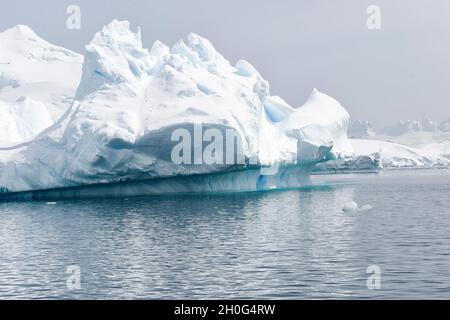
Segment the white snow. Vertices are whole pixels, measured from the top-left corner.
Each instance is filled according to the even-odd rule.
[[[345,212],[353,211],[357,211],[358,207],[358,204],[354,201],[350,201],[344,205],[343,210]]]
[[[399,136],[390,136],[384,135],[376,137],[379,140],[384,140],[400,144],[418,149],[422,152],[434,156],[444,156],[450,154],[450,132],[440,131],[431,132],[421,131],[416,132],[410,132],[403,134]]]
[[[19,143],[31,139],[53,124],[52,118],[46,107],[43,103],[34,101],[30,98],[21,97],[16,102],[12,103],[4,102],[0,101],[0,146],[7,146]]]
[[[12,149],[0,151],[3,162],[0,166],[0,189],[11,191],[21,191],[134,181],[156,178],[188,176],[194,179],[163,187],[176,193],[176,189],[205,191],[267,189],[297,185],[304,182],[303,172],[316,163],[332,158],[342,157],[352,153],[352,146],[346,135],[349,116],[346,110],[333,98],[314,90],[304,105],[298,108],[291,107],[282,98],[271,95],[269,83],[248,62],[241,60],[233,67],[207,40],[191,32],[185,43],[182,39],[170,48],[159,41],[155,42],[150,51],[142,47],[140,32],[130,31],[128,22],[115,20],[100,31],[86,48],[82,74],[73,105],[59,121],[32,141]],[[170,136],[176,128],[186,129],[194,135],[194,123],[224,133],[230,128],[239,140],[237,153],[245,155],[246,162],[238,164],[175,164],[170,157],[174,144]],[[281,168],[274,176],[262,177],[255,168],[280,164]],[[202,178],[202,185],[198,185],[197,174],[226,173],[221,177]],[[78,55],[58,54],[58,58],[73,59],[72,67],[77,66]],[[292,165],[297,165],[300,170],[288,168]],[[147,185],[148,192],[155,191]],[[53,71],[62,76],[61,70]]]
[[[389,130],[385,130],[384,133],[373,135],[365,135],[349,134],[350,137],[360,136],[361,138],[351,139],[356,155],[364,155],[369,156],[373,153],[379,154],[382,165],[386,168],[435,168],[450,167],[450,132],[445,131],[445,121],[438,126],[437,123],[428,119],[424,119],[419,121],[400,121]],[[369,123],[366,121],[359,121],[360,124]]]
[[[409,147],[396,143],[377,140],[359,139],[352,139],[351,142],[354,148],[356,155],[368,155],[378,153],[380,156],[383,167],[388,168],[407,168],[409,167],[418,168],[442,167],[450,165],[450,161],[445,157],[416,148]]]
[[[358,212],[370,210],[372,209],[372,207],[371,205],[367,205],[359,206],[355,201],[351,200],[345,204],[342,210],[344,211],[342,212]]]
[[[383,166],[381,160],[381,156],[379,152],[375,152],[377,153],[358,155],[346,156],[341,158],[335,159],[320,163],[315,166],[313,170],[316,173],[334,173],[357,172],[378,172],[382,170]]]
[[[55,122],[68,108],[71,104],[77,87],[80,81],[83,56],[67,49],[53,45],[36,35],[32,29],[22,24],[0,33],[0,102],[14,104],[20,97],[27,97],[38,103],[42,103]],[[0,108],[0,117],[4,117],[3,108]]]

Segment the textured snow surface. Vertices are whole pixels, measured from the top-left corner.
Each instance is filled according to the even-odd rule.
[[[442,123],[442,126],[435,122],[427,118],[419,120],[405,120],[399,121],[395,124],[391,126],[387,127],[383,130],[385,134],[392,136],[399,136],[407,133],[414,132],[433,132],[437,131],[440,127],[445,128],[445,122]]]
[[[43,103],[34,101],[30,98],[23,97],[12,103],[0,101],[0,146],[6,146],[13,145],[20,142],[31,139],[53,124],[52,118],[46,107]]]
[[[372,137],[376,135],[376,134],[375,130],[373,126],[370,122],[361,120],[358,120],[351,123],[348,130],[348,134],[349,138],[361,138]]]
[[[354,156],[348,156],[343,158],[330,160],[322,163],[317,164],[312,171],[319,172],[334,173],[357,172],[377,172],[383,169],[383,165],[381,160],[381,156],[379,152],[371,153],[374,150],[370,150],[369,154],[366,154]]]
[[[66,112],[73,102],[73,98],[81,76],[82,56],[69,50],[53,45],[39,37],[27,26],[19,25],[0,33],[0,158],[0,162],[9,156],[1,148],[14,146],[31,140],[54,123]]]
[[[299,166],[307,168],[326,159],[343,157],[352,154],[352,146],[346,135],[349,118],[347,111],[333,98],[314,90],[303,106],[296,108],[289,106],[282,98],[271,95],[269,84],[248,61],[240,60],[234,66],[218,52],[209,41],[193,33],[189,34],[186,41],[180,40],[170,48],[157,40],[150,50],[143,48],[139,32],[131,32],[128,22],[115,20],[100,31],[86,48],[81,78],[72,106],[57,122],[32,141],[8,150],[0,150],[0,189],[11,191],[23,191],[144,180],[149,179],[247,171],[249,174],[228,174],[226,178],[212,179],[210,189],[214,191],[243,189],[252,190],[286,187],[290,180],[295,185],[304,178],[288,176],[301,173],[294,170],[282,169],[271,178],[260,177],[253,168],[269,166]],[[170,140],[175,129],[186,129],[195,137],[195,126],[200,124],[205,128],[214,129],[224,135],[231,129],[239,141],[236,153],[242,154],[247,161],[237,164],[204,164],[194,151],[194,164],[175,164],[171,158],[171,152],[176,142]],[[58,68],[64,66],[77,69],[80,57],[76,54],[54,49],[49,60],[59,65],[52,70],[60,77],[64,75]],[[187,182],[193,189],[203,189]],[[35,35],[27,28],[27,34]],[[19,83],[24,80],[16,77]]]
[[[356,155],[366,155],[378,153],[380,156],[383,167],[388,168],[405,168],[409,167],[416,168],[445,167],[450,165],[449,159],[443,156],[428,152],[424,150],[405,146],[400,144],[378,140],[356,139],[352,139],[351,142],[354,148]]]

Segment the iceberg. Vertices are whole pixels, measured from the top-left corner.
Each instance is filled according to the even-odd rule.
[[[114,20],[97,33],[86,48],[80,81],[71,104],[61,117],[30,141],[0,149],[0,189],[5,197],[20,197],[28,199],[103,196],[125,196],[170,193],[250,191],[297,187],[308,183],[310,170],[318,163],[351,155],[354,150],[346,134],[350,115],[336,100],[314,89],[304,105],[297,108],[291,106],[280,97],[271,95],[269,84],[249,62],[242,60],[233,65],[220,54],[208,40],[194,33],[189,34],[186,41],[181,40],[171,47],[157,40],[149,51],[142,46],[140,29],[136,32],[131,31],[128,22]],[[61,55],[77,64],[78,56],[66,53]]]
[[[57,121],[72,104],[76,89],[80,81],[83,56],[70,50],[52,44],[39,37],[30,27],[19,25],[0,33],[0,101],[6,103],[13,104],[19,99],[25,97],[44,105],[47,110],[44,112],[50,114],[52,121]],[[0,118],[6,117],[3,113],[5,108],[0,107]],[[6,137],[2,136],[0,141],[6,141]],[[23,122],[28,120],[23,118]]]
[[[373,208],[371,205],[367,205],[359,206],[354,200],[350,201],[344,205],[342,211],[346,213],[351,212],[358,212],[370,210]]]

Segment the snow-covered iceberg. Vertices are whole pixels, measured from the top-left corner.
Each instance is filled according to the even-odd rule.
[[[336,100],[314,89],[304,105],[294,109],[281,98],[271,95],[269,84],[248,61],[240,60],[233,67],[207,40],[191,32],[186,42],[180,40],[170,48],[159,41],[155,42],[150,50],[143,48],[139,32],[131,32],[128,22],[115,20],[97,33],[86,49],[81,78],[72,105],[58,121],[28,143],[0,150],[0,189],[7,193],[51,189],[48,193],[58,196],[121,195],[185,192],[259,190],[300,186],[305,183],[310,170],[317,163],[351,154],[352,146],[346,134],[350,115]],[[184,161],[174,161],[174,151],[181,146],[186,148],[175,154]]]
[[[81,69],[83,61],[83,56],[70,50],[52,44],[41,38],[29,27],[21,25],[0,32],[0,101],[8,103],[15,103],[19,98],[26,97],[45,106],[53,121],[59,119],[70,106],[81,76]],[[0,141],[7,139],[0,137]],[[0,117],[2,111],[0,107]]]
[[[19,25],[0,33],[0,148],[10,147],[16,144],[30,141],[60,118],[72,104],[76,88],[80,80],[83,57],[75,52],[51,44],[38,36],[27,26]]]

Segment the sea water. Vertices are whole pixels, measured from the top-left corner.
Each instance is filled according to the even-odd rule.
[[[389,171],[379,174],[327,175],[313,176],[313,187],[294,190],[203,195],[157,196],[41,202],[0,202],[0,298],[84,298],[88,299],[139,298],[151,299],[174,298],[262,298],[287,299],[322,298],[450,298],[450,172],[444,170],[418,171]],[[346,212],[341,209],[350,201],[371,206],[371,210]]]

